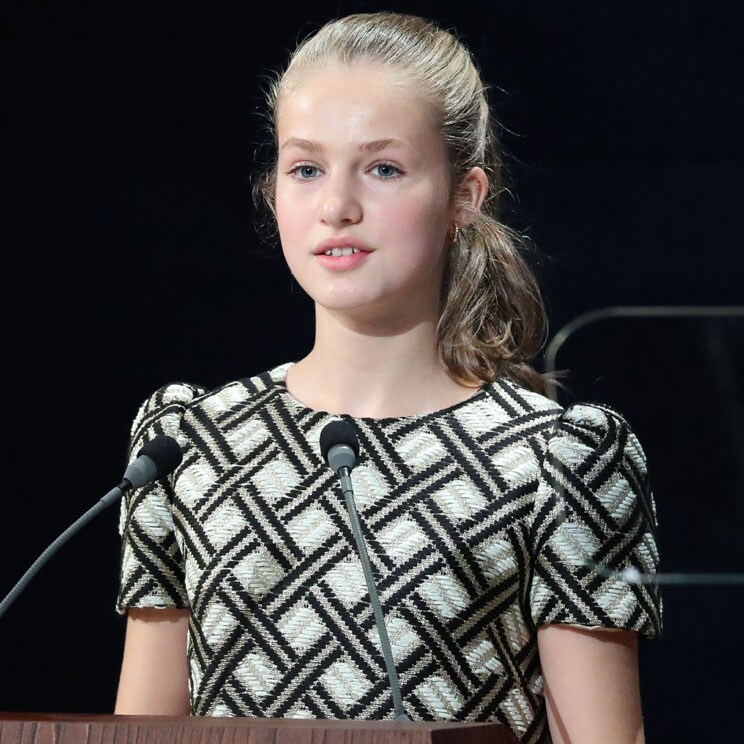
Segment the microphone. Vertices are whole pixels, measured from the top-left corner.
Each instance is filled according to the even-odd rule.
[[[182,461],[183,454],[179,444],[174,438],[166,435],[157,435],[140,449],[136,460],[131,463],[126,469],[121,483],[117,486],[124,492],[134,488],[138,488],[158,478],[164,477],[174,471]]]
[[[403,708],[399,682],[382,609],[378,596],[355,502],[350,474],[352,469],[356,466],[359,453],[359,444],[355,428],[346,420],[333,420],[324,427],[320,435],[320,448],[323,458],[339,477],[359,557],[361,562],[378,633],[386,669],[390,684],[395,716],[395,720],[411,720]]]
[[[320,435],[320,447],[323,458],[339,476],[343,467],[347,474],[355,467],[359,452],[359,444],[355,429],[351,424],[343,420],[333,420],[324,427]]]
[[[38,571],[61,546],[102,510],[119,500],[126,492],[145,485],[172,472],[181,463],[183,456],[180,446],[174,438],[164,435],[157,435],[139,450],[137,458],[127,467],[120,483],[106,494],[58,537],[33,563],[0,604],[0,618]]]

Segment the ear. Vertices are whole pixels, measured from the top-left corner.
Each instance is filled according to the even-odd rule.
[[[488,178],[484,170],[480,167],[472,167],[465,175],[458,186],[454,208],[454,223],[461,227],[470,224],[476,217],[486,197],[488,190]]]

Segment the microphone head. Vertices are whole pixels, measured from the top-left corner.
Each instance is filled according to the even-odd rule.
[[[344,420],[334,420],[326,424],[322,430],[320,436],[320,449],[324,460],[328,463],[328,458],[329,452],[334,446],[341,445],[345,445],[353,450],[355,457],[359,456],[359,441],[355,430],[352,424]]]
[[[183,454],[180,445],[173,437],[165,435],[157,435],[140,449],[137,455],[139,457],[144,455],[150,458],[157,468],[157,477],[162,477],[167,475],[177,468],[183,458]]]

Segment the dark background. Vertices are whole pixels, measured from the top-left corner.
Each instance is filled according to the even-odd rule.
[[[265,154],[261,96],[269,74],[281,66],[298,39],[339,13],[388,9],[420,13],[456,29],[478,58],[502,123],[514,198],[507,213],[510,224],[530,234],[539,252],[534,261],[548,301],[552,335],[582,312],[613,305],[742,305],[742,146],[744,61],[739,47],[744,5],[733,1],[569,2],[417,3],[309,2],[253,6],[248,3],[26,2],[3,4],[2,168],[4,177],[5,351],[6,449],[0,541],[0,596],[4,596],[44,547],[117,482],[123,471],[129,424],[143,398],[165,382],[181,379],[213,386],[304,355],[313,340],[311,304],[291,283],[277,249],[257,238],[249,178]],[[735,320],[618,320],[599,322],[573,335],[559,353],[558,366],[571,371],[561,398],[601,399],[625,412],[647,450],[659,508],[664,571],[744,571],[738,540],[744,515],[742,318]],[[109,712],[113,707],[125,621],[114,612],[118,564],[117,506],[95,519],[54,557],[0,621],[0,710]],[[667,587],[665,637],[641,646],[642,682],[648,741],[716,741],[738,732],[744,656],[738,638],[744,586]]]

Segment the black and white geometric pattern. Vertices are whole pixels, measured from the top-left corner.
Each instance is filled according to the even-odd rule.
[[[194,715],[374,719],[394,717],[389,685],[362,570],[337,477],[321,458],[318,445],[321,428],[334,417],[352,420],[360,438],[360,460],[351,477],[391,641],[406,711],[413,720],[497,720],[508,724],[523,742],[549,741],[535,629],[546,622],[629,629],[650,637],[660,633],[661,603],[655,587],[605,578],[582,565],[586,555],[612,570],[632,566],[647,574],[657,569],[656,518],[642,448],[622,417],[605,406],[584,404],[563,408],[504,379],[484,386],[469,400],[431,415],[373,420],[334,416],[303,407],[285,388],[287,365],[209,392],[185,383],[167,384],[143,404],[133,424],[131,452],[158,433],[174,434],[184,449],[184,461],[170,478],[134,492],[122,504],[120,528],[123,539],[119,612],[131,607],[190,607],[189,656],[192,711]]]

